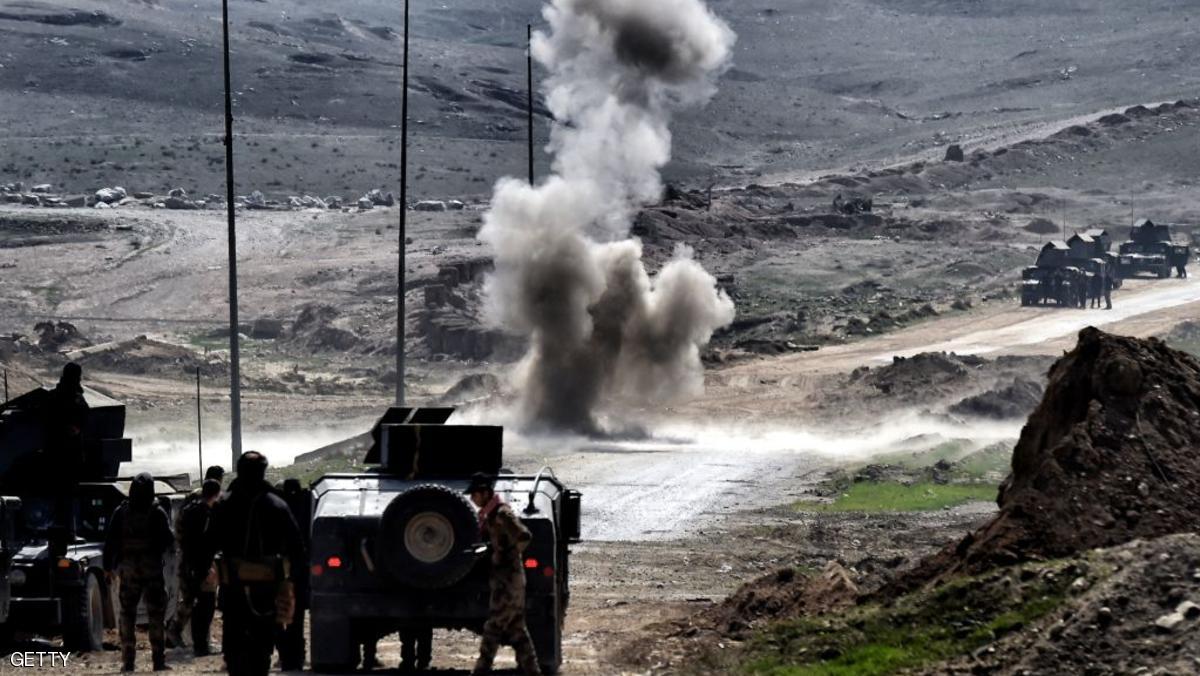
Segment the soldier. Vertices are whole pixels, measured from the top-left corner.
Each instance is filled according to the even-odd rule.
[[[72,361],[64,366],[60,379],[51,393],[45,419],[45,437],[47,466],[54,471],[55,480],[50,489],[55,498],[55,517],[57,525],[66,529],[67,535],[72,536],[75,530],[75,511],[74,502],[84,465],[82,434],[87,422],[89,408],[84,398],[81,382],[83,369]]]
[[[208,640],[215,602],[215,587],[209,577],[212,561],[207,552],[205,537],[211,515],[211,509],[220,495],[224,472],[222,466],[211,466],[206,469],[202,486],[185,497],[178,511],[175,530],[181,554],[177,574],[178,595],[175,615],[168,628],[167,639],[172,647],[183,647],[182,628],[191,621],[194,651],[197,657],[211,653]],[[185,527],[184,520],[189,514],[193,514],[190,527]],[[198,614],[193,614],[197,603],[203,604]],[[196,637],[203,637],[203,643],[196,642]],[[197,510],[191,509],[198,505],[204,508]]]
[[[181,514],[177,524],[177,531],[180,553],[178,568],[178,582],[179,594],[176,613],[168,633],[175,647],[184,645],[181,635],[183,627],[190,622],[194,656],[200,657],[210,655],[209,634],[215,608],[216,596],[215,574],[212,565],[212,557],[206,545],[207,534],[211,520],[211,512],[220,495],[221,485],[218,480],[208,479],[203,483],[198,500],[186,499],[180,510]]]
[[[296,595],[295,613],[290,623],[277,634],[276,643],[279,656],[279,666],[282,671],[298,671],[303,669],[306,649],[304,634],[304,620],[308,594],[308,567],[302,565],[293,570]],[[281,495],[300,528],[300,534],[305,550],[308,550],[308,526],[311,510],[311,494],[302,488],[298,479],[286,479],[281,486]]]
[[[531,539],[531,534],[512,510],[494,491],[494,478],[481,473],[475,473],[466,491],[478,509],[481,535],[489,542],[491,551],[489,617],[483,628],[480,653],[472,674],[478,675],[490,673],[497,650],[502,643],[514,647],[519,666],[527,676],[541,676],[534,647],[525,623],[526,584],[525,573],[522,563],[522,554]]]
[[[431,662],[432,652],[432,627],[426,626],[421,628],[411,629],[405,629],[400,632],[401,642],[401,654],[400,673],[424,672],[428,670]]]
[[[237,477],[214,509],[209,535],[211,551],[222,553],[218,566],[220,577],[219,603],[223,614],[222,644],[226,669],[231,676],[258,676],[269,673],[276,632],[293,621],[295,610],[294,572],[305,566],[305,555],[298,527],[286,504],[265,480],[267,458],[251,450],[240,457],[237,464]]]
[[[1116,283],[1115,273],[1110,270],[1108,274],[1105,275],[1103,289],[1104,298],[1106,306],[1105,309],[1110,310],[1112,309],[1112,304],[1111,295]]]
[[[122,648],[122,671],[133,672],[136,652],[135,627],[139,602],[144,598],[147,612],[154,671],[166,670],[164,624],[167,599],[163,573],[164,557],[174,544],[168,516],[155,501],[153,478],[147,473],[140,473],[133,479],[129,492],[129,498],[116,509],[109,523],[103,550],[104,567],[107,574],[116,574],[120,582],[120,636]]]

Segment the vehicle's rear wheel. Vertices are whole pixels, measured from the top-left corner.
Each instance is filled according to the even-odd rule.
[[[63,634],[65,647],[69,650],[79,652],[99,651],[103,649],[104,625],[104,610],[103,595],[98,577],[94,574],[88,574],[85,584],[64,598],[64,623]]]
[[[409,489],[393,499],[383,513],[379,537],[376,546],[380,567],[397,581],[422,589],[438,589],[453,585],[467,575],[477,560],[471,547],[480,540],[475,511],[462,494],[442,485],[426,484]]]

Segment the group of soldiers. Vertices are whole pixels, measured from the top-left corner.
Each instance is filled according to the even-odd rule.
[[[274,488],[266,480],[267,458],[256,452],[247,452],[237,460],[237,478],[223,491],[224,470],[210,466],[201,487],[185,498],[172,528],[166,509],[156,501],[153,476],[142,472],[133,479],[127,498],[109,520],[104,549],[105,574],[119,578],[122,671],[134,671],[136,654],[135,627],[139,603],[145,601],[153,670],[167,670],[166,647],[184,645],[183,628],[189,624],[194,655],[210,655],[209,630],[217,607],[223,612],[222,650],[227,671],[234,676],[262,675],[270,672],[272,653],[278,650],[281,671],[302,670],[305,660],[304,620],[308,583],[305,533],[297,523],[308,523],[309,498],[295,479]],[[535,650],[525,623],[525,577],[521,555],[531,538],[529,530],[494,490],[494,477],[475,475],[466,491],[478,509],[480,537],[491,546],[489,618],[483,628],[480,652],[473,674],[488,674],[501,644],[513,646],[520,666],[527,676],[541,675]],[[402,632],[402,672],[428,669],[431,660],[432,627]],[[175,614],[168,624],[164,562],[174,546],[178,546],[178,600]],[[377,667],[373,638],[363,644],[364,669]]]
[[[303,628],[307,564],[304,537],[296,518],[300,500],[290,506],[287,497],[301,495],[298,482],[277,488],[266,482],[267,458],[256,452],[247,452],[237,460],[237,478],[223,490],[224,470],[218,466],[207,469],[202,486],[183,499],[173,529],[165,508],[155,499],[154,478],[145,472],[134,477],[127,498],[109,520],[104,549],[105,574],[119,578],[120,632],[123,671],[134,671],[136,654],[135,627],[139,603],[144,601],[154,671],[169,670],[165,658],[167,645],[183,646],[182,628],[190,623],[193,651],[196,656],[210,655],[209,632],[216,608],[221,608],[223,624],[221,648],[227,671],[234,676],[264,674],[270,670],[272,654],[278,649],[280,668],[286,671],[302,669],[305,652]],[[175,616],[166,622],[167,595],[164,574],[165,559],[178,546],[178,599]]]
[[[1051,300],[1068,307],[1089,308],[1099,308],[1103,302],[1105,309],[1112,309],[1112,292],[1116,286],[1112,271],[1108,266],[1094,272],[1075,267],[1065,267],[1055,268],[1046,279],[1041,280],[1041,304]]]
[[[154,477],[142,472],[132,479],[127,497],[107,522],[102,556],[106,580],[119,583],[121,659],[123,672],[135,670],[138,609],[144,602],[154,671],[168,670],[166,648],[184,646],[183,629],[188,626],[195,656],[211,655],[210,629],[217,608],[223,615],[221,649],[228,674],[254,676],[269,673],[273,653],[278,650],[281,671],[302,670],[306,653],[304,628],[309,582],[307,526],[310,521],[311,497],[294,478],[273,487],[266,479],[268,458],[251,450],[238,458],[235,479],[225,487],[223,467],[208,467],[200,487],[186,496],[171,521],[171,504],[157,496]],[[478,510],[479,536],[490,548],[489,609],[474,674],[489,674],[499,645],[512,645],[525,675],[541,675],[536,655],[525,621],[525,576],[522,553],[532,538],[529,530],[494,490],[495,477],[476,473],[465,492]],[[78,477],[74,473],[84,464],[81,434],[89,418],[79,365],[68,363],[52,395],[52,412],[47,417],[47,451],[70,481],[61,481],[55,512],[74,528]],[[432,628],[402,631],[402,671],[427,670],[431,660]],[[178,597],[174,617],[167,619],[168,596],[164,570],[169,555],[177,550]],[[378,667],[374,646],[379,637],[363,638],[363,667]]]

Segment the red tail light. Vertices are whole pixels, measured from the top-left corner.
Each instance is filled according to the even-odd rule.
[[[555,573],[554,569],[550,566],[546,566],[542,572],[545,577],[553,577]]]
[[[342,567],[343,563],[342,559],[337,556],[330,556],[326,562],[326,566],[331,569],[337,569]]]
[[[310,570],[312,576],[317,577],[323,575],[324,571],[324,567],[320,564],[313,564]]]
[[[524,564],[526,569],[533,570],[539,568],[539,563],[535,558],[526,559]]]

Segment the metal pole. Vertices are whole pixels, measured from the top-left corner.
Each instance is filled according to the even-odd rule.
[[[408,85],[409,73],[409,0],[404,1],[403,63],[404,67],[402,80],[401,139],[399,217],[397,289],[397,333],[396,356],[396,389],[395,398],[397,407],[405,404],[405,382],[406,262],[407,164]]]
[[[532,29],[531,24],[527,24],[527,90],[528,100],[527,104],[528,148],[528,175],[530,184],[533,185],[535,181],[534,160],[534,105],[532,44]]]
[[[229,308],[230,340],[230,392],[231,414],[231,442],[232,466],[236,468],[237,460],[242,451],[239,336],[236,243],[233,149],[233,125],[228,0],[222,0],[225,113],[226,189],[228,228]]]
[[[204,475],[204,467],[202,453],[202,427],[201,406],[200,383],[201,374],[199,366],[196,369],[196,402],[197,424],[197,440],[199,476],[202,482]]]

